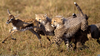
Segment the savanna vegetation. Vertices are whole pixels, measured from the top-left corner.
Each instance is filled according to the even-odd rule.
[[[57,15],[61,15],[65,17],[68,17],[72,15],[72,13],[78,13],[78,11],[74,4],[74,2],[78,2],[77,3],[81,8],[83,12],[89,16],[88,23],[89,21],[89,25],[91,24],[95,24],[100,22],[100,0],[0,0],[0,56],[12,56],[10,55],[17,56],[95,56],[100,55],[100,44],[95,40],[97,39],[93,39],[86,41],[85,45],[89,47],[90,48],[82,49],[84,50],[73,51],[69,51],[69,53],[66,49],[66,47],[63,42],[61,45],[61,47],[58,51],[57,45],[53,44],[53,45],[47,48],[40,47],[40,44],[38,39],[35,35],[28,31],[22,32],[18,32],[13,35],[12,35],[15,39],[16,37],[16,42],[15,40],[11,40],[11,38],[10,38],[4,43],[1,42],[5,39],[3,38],[6,38],[9,34],[9,30],[12,28],[10,23],[8,26],[6,23],[8,15],[7,13],[7,9],[9,9],[12,14],[16,16],[16,15],[20,15],[16,18],[22,19],[33,18],[33,19],[35,18],[35,14],[41,13],[48,14],[48,17],[52,18],[53,17]],[[49,42],[43,35],[42,38],[42,43],[43,45],[47,45],[48,41]],[[52,38],[51,36],[50,38]]]

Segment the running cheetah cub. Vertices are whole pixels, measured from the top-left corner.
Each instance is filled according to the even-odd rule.
[[[62,17],[54,17],[51,22],[51,26],[54,27],[56,27],[55,31],[54,29],[55,36],[52,38],[56,38],[52,40],[52,44],[54,42],[59,42],[59,41],[62,37],[62,40],[64,36],[65,41],[66,46],[67,44],[67,49],[69,49],[69,37],[70,39],[73,35],[77,34],[75,33],[79,31],[80,28],[83,32],[84,31],[87,29],[87,22],[85,18],[84,17],[80,17],[72,18],[67,20]],[[65,22],[65,20],[66,20],[66,21]]]
[[[46,15],[48,14],[35,14],[35,18],[39,23],[40,21],[40,26],[41,24],[40,28],[43,29],[41,31],[37,31],[37,32],[41,32],[40,35],[42,32],[42,36],[44,33],[45,37],[46,35],[49,36],[54,36],[54,30],[55,28],[51,26],[51,19]],[[51,40],[47,37],[47,38],[49,41]]]

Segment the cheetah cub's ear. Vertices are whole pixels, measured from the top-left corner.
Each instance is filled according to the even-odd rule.
[[[56,17],[61,18],[59,19],[64,20],[64,17],[60,15],[56,15]]]
[[[64,17],[62,17],[61,20],[64,20]]]
[[[44,17],[47,17],[47,14],[44,14]]]
[[[37,14],[35,14],[35,17],[37,17]],[[36,18],[35,18],[36,20],[38,19]]]
[[[37,14],[34,15],[37,16]]]

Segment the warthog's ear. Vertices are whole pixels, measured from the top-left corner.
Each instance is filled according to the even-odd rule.
[[[7,12],[10,16],[12,14],[10,12],[7,8]]]

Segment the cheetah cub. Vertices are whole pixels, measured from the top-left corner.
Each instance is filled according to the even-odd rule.
[[[35,18],[40,24],[40,26],[41,30],[36,31],[43,35],[48,36],[54,36],[54,30],[55,28],[51,26],[51,19],[46,15],[48,14],[35,14]],[[47,37],[47,38],[49,41],[51,40]]]

